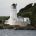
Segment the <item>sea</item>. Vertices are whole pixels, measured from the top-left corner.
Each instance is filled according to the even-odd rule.
[[[36,36],[36,30],[20,30],[8,29],[0,29],[0,36]]]

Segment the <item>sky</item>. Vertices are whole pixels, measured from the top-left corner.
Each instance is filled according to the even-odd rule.
[[[11,11],[11,4],[16,3],[17,3],[17,11],[18,13],[20,9],[25,7],[27,5],[31,3],[36,3],[36,0],[0,0],[0,16],[9,16]]]

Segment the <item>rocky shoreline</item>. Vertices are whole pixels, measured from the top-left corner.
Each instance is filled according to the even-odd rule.
[[[10,25],[12,26],[8,25],[4,25],[6,24],[2,25],[4,24],[0,25],[0,29],[9,29],[20,30],[36,30],[36,27],[30,25],[24,26],[26,27],[17,25],[14,26]]]
[[[14,30],[36,30],[36,28],[29,28],[25,27],[27,28],[17,28]]]

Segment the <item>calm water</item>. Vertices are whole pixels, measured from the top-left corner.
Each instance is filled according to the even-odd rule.
[[[6,29],[7,30],[4,29],[2,30],[0,30],[0,36],[36,36],[36,30],[18,30]]]

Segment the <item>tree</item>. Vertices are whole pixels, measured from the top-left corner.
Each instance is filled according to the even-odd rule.
[[[25,7],[21,9],[20,10],[17,14],[17,16],[28,17],[31,19],[31,24],[33,25],[34,24],[35,26],[36,22],[36,4],[35,2],[33,7],[32,4],[30,4]]]

